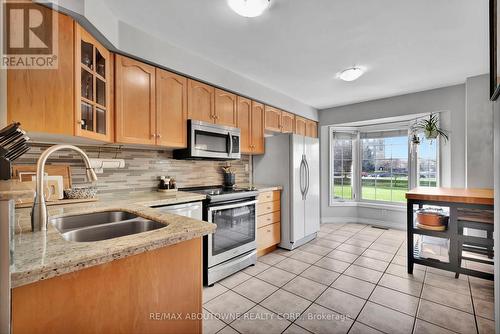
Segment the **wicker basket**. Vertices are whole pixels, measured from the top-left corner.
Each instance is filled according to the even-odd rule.
[[[448,224],[449,217],[441,210],[431,209],[427,208],[425,209],[421,209],[417,211],[416,216],[418,224],[428,226],[444,226]]]

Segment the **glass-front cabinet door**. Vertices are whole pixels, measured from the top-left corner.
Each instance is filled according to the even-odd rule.
[[[106,49],[85,30],[80,25],[76,24],[75,31],[75,73],[76,85],[75,83],[76,111],[75,116],[76,122],[75,135],[105,141],[112,142],[111,129],[111,112],[110,87],[112,83],[111,76],[111,60],[112,54]]]

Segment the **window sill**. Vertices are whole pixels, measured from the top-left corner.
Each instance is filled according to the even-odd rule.
[[[338,202],[330,203],[329,207],[359,207],[366,208],[381,209],[395,211],[406,212],[406,207],[405,203],[398,204],[390,203],[385,203],[363,202],[347,201],[345,202]]]

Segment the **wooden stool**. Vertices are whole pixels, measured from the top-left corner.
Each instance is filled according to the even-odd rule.
[[[494,243],[493,238],[494,220],[492,211],[476,210],[469,210],[459,209],[457,213],[458,242],[458,267],[461,268],[462,259],[475,262],[493,265],[493,261],[469,257],[464,257],[462,254],[463,250],[477,254],[486,255],[489,259],[493,259],[493,249]],[[464,228],[470,228],[486,232],[486,237],[467,236],[463,234]],[[459,273],[456,271],[455,278],[459,278]]]

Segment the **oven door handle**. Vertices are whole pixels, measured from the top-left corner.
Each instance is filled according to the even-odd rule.
[[[228,209],[241,207],[250,205],[255,204],[259,201],[255,200],[251,200],[253,201],[239,202],[241,203],[232,204],[217,206],[213,206],[208,208],[208,213],[215,211]],[[209,219],[211,218],[209,214]]]

